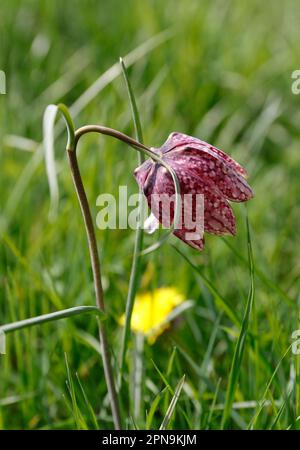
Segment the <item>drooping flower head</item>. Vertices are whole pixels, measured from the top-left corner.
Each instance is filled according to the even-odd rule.
[[[204,244],[203,234],[193,239],[187,238],[195,229],[191,228],[190,223],[194,223],[197,218],[195,197],[200,194],[203,199],[203,231],[217,235],[236,234],[236,221],[231,207],[228,201],[239,202],[245,202],[253,197],[253,193],[245,179],[247,175],[246,170],[224,152],[205,142],[193,137],[173,131],[161,148],[151,148],[169,167],[174,170],[179,180],[181,197],[181,227],[174,230],[174,234],[189,245],[199,250],[203,250]],[[138,183],[147,199],[148,204],[154,215],[164,226],[169,226],[162,205],[152,200],[160,196],[174,196],[175,188],[171,173],[161,164],[151,160],[147,160],[135,170],[134,174]],[[184,198],[188,194],[191,200],[188,207],[191,216],[188,224],[184,211],[185,207]],[[174,221],[174,204],[170,204],[171,221]]]

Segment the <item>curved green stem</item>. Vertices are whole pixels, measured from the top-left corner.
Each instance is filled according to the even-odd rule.
[[[101,311],[104,311],[104,303],[100,264],[94,227],[89,205],[78,164],[76,152],[78,141],[83,135],[91,132],[95,132],[113,137],[124,142],[142,154],[146,155],[166,168],[171,175],[175,186],[176,196],[174,220],[170,232],[174,230],[178,221],[180,212],[180,185],[175,171],[166,163],[161,159],[160,155],[155,152],[140,142],[116,130],[106,127],[98,125],[90,125],[82,127],[74,131],[74,127],[72,119],[65,105],[60,104],[57,108],[62,114],[65,120],[68,131],[67,151],[73,180],[85,225],[93,274],[96,299],[96,304]],[[105,377],[111,405],[114,424],[116,429],[121,429],[120,411],[110,359],[109,350],[105,325],[99,322],[99,331],[101,348]],[[129,330],[130,320],[134,298],[134,284],[132,288],[130,309],[127,313],[127,330]],[[133,268],[133,282],[136,283],[136,264]],[[137,256],[141,253],[136,253],[134,260],[137,264]],[[140,243],[138,242],[135,249],[139,248]],[[140,234],[139,239],[142,239]],[[125,359],[125,352],[123,357]]]
[[[70,114],[68,108],[63,104],[61,103],[57,105],[58,110],[62,113],[63,117],[64,118],[68,133],[68,139],[66,147],[66,150],[71,150],[74,148],[75,142],[75,128],[73,120]]]
[[[136,150],[148,156],[152,159],[157,160],[158,155],[149,148],[143,144],[128,136],[123,133],[111,128],[99,125],[86,125],[76,130],[75,135],[75,146],[82,135],[93,132],[113,137],[127,144]]]
[[[97,306],[100,311],[104,312],[105,309],[104,304],[100,265],[94,227],[88,202],[81,176],[77,160],[76,149],[78,141],[80,137],[80,133],[75,133],[74,125],[72,119],[66,106],[61,104],[56,107],[62,114],[66,123],[68,134],[68,140],[66,148],[69,160],[73,180],[84,220],[88,243],[92,268]],[[115,387],[115,383],[110,360],[109,347],[105,328],[105,324],[99,321],[99,335],[105,378],[109,395],[115,429],[121,429],[121,422],[119,405]]]
[[[82,180],[77,160],[76,149],[76,144],[79,140],[75,140],[75,147],[67,151],[73,180],[75,188],[84,220],[88,243],[92,268],[97,306],[101,311],[105,311],[104,303],[100,264],[94,227],[89,205]],[[104,372],[110,400],[115,429],[121,429],[121,422],[119,405],[110,359],[109,348],[106,331],[104,323],[99,322],[99,333],[101,349],[101,353],[103,361]]]

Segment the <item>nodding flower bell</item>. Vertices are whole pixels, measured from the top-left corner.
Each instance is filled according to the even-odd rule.
[[[234,202],[245,202],[253,197],[253,193],[245,179],[247,175],[246,170],[224,152],[205,142],[193,137],[173,131],[161,148],[151,148],[161,159],[168,166],[176,173],[180,187],[181,200],[180,204],[181,228],[174,228],[174,234],[189,245],[199,250],[203,250],[204,244],[203,232],[219,235],[234,235],[236,231],[236,220],[228,200]],[[170,173],[163,164],[149,159],[135,170],[134,175],[147,200],[149,206],[156,220],[164,226],[168,226],[162,203],[158,206],[152,199],[156,196],[174,196],[175,192],[174,182]],[[201,235],[190,234],[196,229],[197,218],[195,197],[200,193],[203,199],[203,231]],[[188,193],[191,200],[188,207],[194,228],[187,221],[184,211],[186,204],[183,200]],[[171,224],[174,219],[174,204],[171,204],[169,213]]]

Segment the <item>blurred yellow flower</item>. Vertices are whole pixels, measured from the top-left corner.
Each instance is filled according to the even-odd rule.
[[[147,337],[149,344],[153,344],[159,335],[169,327],[171,318],[169,317],[173,310],[179,305],[184,302],[184,298],[182,294],[178,292],[176,288],[170,288],[164,287],[137,296],[134,307],[131,322],[131,327],[134,332],[141,333]],[[125,325],[125,314],[120,319],[120,324]]]

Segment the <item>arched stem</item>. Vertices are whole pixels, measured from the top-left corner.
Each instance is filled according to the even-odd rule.
[[[78,164],[76,152],[77,139],[75,142],[74,148],[67,150],[73,180],[75,188],[84,220],[88,243],[92,268],[97,306],[101,311],[105,311],[103,292],[101,277],[100,263],[94,227],[89,205],[82,180]],[[99,332],[102,358],[103,360],[104,372],[109,395],[111,404],[113,418],[115,429],[121,429],[121,422],[119,404],[115,386],[114,378],[110,360],[109,348],[105,326],[105,323],[99,322]]]
[[[128,136],[118,131],[111,128],[106,127],[99,125],[88,125],[80,128],[76,130],[75,135],[75,147],[77,143],[81,136],[88,133],[93,132],[113,137],[129,145],[138,151],[148,155],[152,159],[156,160],[158,155],[149,148],[143,144]]]
[[[142,144],[118,131],[106,127],[94,125],[79,128],[74,135],[74,144],[72,148],[69,147],[67,151],[73,180],[75,188],[84,220],[87,237],[95,287],[96,303],[100,310],[105,310],[101,277],[101,272],[100,263],[94,227],[89,205],[78,164],[76,151],[79,140],[82,136],[88,133],[93,132],[111,136],[120,140],[131,146],[135,149],[144,153],[151,157],[156,154]],[[120,430],[121,426],[120,413],[118,399],[110,359],[108,342],[104,323],[99,323],[99,329],[102,357],[106,381],[110,399],[115,428]]]
[[[104,304],[100,265],[94,227],[89,206],[78,164],[76,152],[77,144],[81,134],[79,131],[76,135],[73,121],[68,109],[63,103],[56,105],[49,105],[46,110],[44,116],[44,130],[47,129],[47,121],[49,120],[53,127],[56,112],[60,111],[65,121],[68,134],[66,149],[68,156],[73,180],[84,220],[89,249],[95,289],[96,300],[96,304],[99,310],[105,312]],[[121,429],[121,422],[119,405],[115,387],[115,383],[111,366],[108,341],[104,323],[98,321],[99,325],[99,332],[102,360],[103,360],[104,372],[111,406],[114,425],[115,429]],[[54,156],[51,153],[51,158]]]
[[[101,311],[105,311],[101,274],[100,263],[94,227],[90,209],[78,164],[76,151],[79,140],[82,136],[88,133],[93,132],[113,137],[129,145],[136,150],[148,156],[154,161],[159,163],[165,167],[171,175],[173,180],[177,196],[175,206],[175,211],[172,231],[175,227],[178,221],[180,212],[180,185],[176,174],[172,168],[160,158],[160,155],[136,140],[116,130],[106,127],[98,125],[88,125],[80,128],[75,131],[72,120],[67,108],[63,105],[59,105],[58,108],[64,117],[68,131],[68,135],[67,152],[73,180],[75,188],[84,220],[92,268],[97,306]],[[121,429],[121,421],[119,405],[113,373],[110,360],[109,347],[105,327],[105,323],[99,322],[99,334],[105,377],[109,395],[115,429]]]

